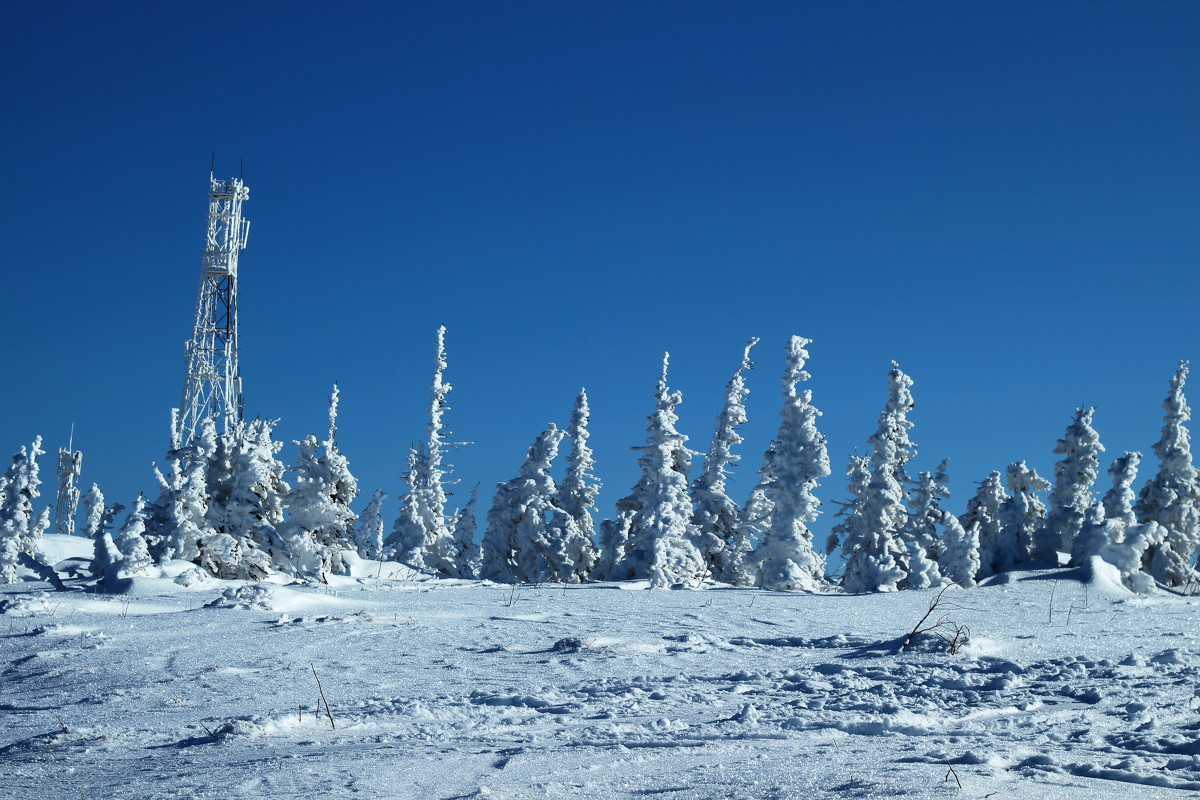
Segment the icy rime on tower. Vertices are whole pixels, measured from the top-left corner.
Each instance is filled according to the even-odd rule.
[[[229,431],[243,418],[240,370],[238,362],[237,310],[238,253],[246,247],[249,222],[242,219],[242,203],[247,200],[249,191],[240,178],[227,181],[215,180],[210,173],[209,207],[206,243],[192,337],[187,346],[187,370],[180,415],[175,418],[177,428],[172,435],[186,445],[198,431],[205,418],[221,418],[223,431]]]
[[[747,538],[743,535],[739,507],[728,495],[726,489],[727,471],[738,463],[741,457],[732,450],[743,441],[736,429],[747,421],[745,400],[749,393],[745,386],[742,372],[751,368],[750,351],[757,342],[756,338],[750,340],[745,347],[742,361],[726,387],[723,409],[718,416],[715,432],[700,474],[691,485],[691,495],[695,507],[693,519],[698,531],[700,549],[705,558],[710,575],[716,580],[737,584],[746,583],[743,577],[746,567],[744,560],[750,548]]]
[[[786,350],[785,367],[782,381],[784,402],[779,430],[765,455],[761,486],[772,507],[770,522],[758,547],[750,557],[756,571],[758,585],[765,588],[816,591],[824,583],[824,559],[812,549],[812,533],[806,526],[819,515],[819,502],[812,494],[818,480],[831,474],[824,436],[817,430],[816,422],[820,412],[811,404],[811,390],[797,391],[797,384],[811,377],[803,368],[809,354],[805,348],[812,340],[792,335]]]
[[[59,481],[56,498],[55,521],[55,533],[59,535],[73,535],[75,531],[75,518],[80,497],[80,491],[75,482],[81,473],[82,455],[81,451],[73,451],[69,445],[68,448],[59,448],[57,474]]]

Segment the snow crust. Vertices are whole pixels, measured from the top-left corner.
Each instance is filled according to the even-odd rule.
[[[349,559],[349,574],[320,583],[202,579],[186,561],[153,566],[98,593],[85,571],[93,556],[91,539],[49,535],[40,551],[67,579],[59,592],[22,567],[19,582],[0,587],[0,754],[6,797],[217,798],[305,797],[864,798],[871,797],[1176,798],[1200,793],[1200,597],[1132,594],[1116,568],[1094,556],[1075,569],[1024,569],[969,590],[947,589],[951,618],[970,627],[970,640],[953,656],[935,641],[902,653],[903,640],[937,593],[927,590],[860,595],[777,592],[717,585],[700,591],[649,590],[649,581],[530,587],[424,576],[396,563]]]

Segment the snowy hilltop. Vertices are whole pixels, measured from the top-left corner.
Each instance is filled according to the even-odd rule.
[[[937,589],[854,595],[783,592],[725,586],[702,592],[649,590],[650,581],[525,586],[433,577],[408,567],[345,556],[349,568],[324,584],[275,576],[264,581],[220,580],[187,561],[173,560],[124,579],[119,593],[94,593],[87,568],[94,554],[89,538],[47,535],[38,544],[41,559],[67,578],[62,592],[23,566],[20,582],[0,587],[0,620],[4,625],[0,752],[8,798],[107,797],[637,798],[1051,797],[1066,800],[1190,797],[1200,792],[1200,598],[1134,594],[1104,560],[1091,556],[1078,568],[1023,568],[963,589]]]

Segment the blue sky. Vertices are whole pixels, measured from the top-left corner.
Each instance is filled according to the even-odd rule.
[[[5,389],[0,395],[0,444],[10,452],[40,432],[48,444],[46,500],[53,504],[52,455],[75,423],[85,477],[121,503],[155,489],[150,464],[165,453],[169,409],[179,403],[201,259],[210,154],[220,178],[245,168],[251,236],[240,270],[241,352],[247,414],[276,418],[285,442],[322,429],[330,384],[342,385],[341,443],[367,497],[383,487],[394,518],[407,446],[422,436],[436,326],[447,324],[452,431],[475,444],[453,458],[466,489],[481,482],[481,519],[495,483],[513,477],[531,441],[550,420],[564,426],[581,385],[590,393],[602,517],[636,480],[636,459],[663,350],[672,352],[671,385],[684,393],[679,427],[702,452],[745,340],[760,337],[734,499],[744,499],[778,420],[783,347],[791,333],[811,338],[810,382],[835,471],[819,490],[827,514],[813,527],[822,541],[844,487],[845,457],[875,430],[892,358],[915,379],[917,470],[951,458],[951,510],[961,512],[978,479],[1020,458],[1052,477],[1055,444],[1079,403],[1094,405],[1107,461],[1127,448],[1143,450],[1150,475],[1167,383],[1178,360],[1197,358],[1200,218],[1200,3],[51,3],[0,4],[3,124]]]

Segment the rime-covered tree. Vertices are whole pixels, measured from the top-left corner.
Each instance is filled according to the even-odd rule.
[[[572,573],[585,578],[592,573],[599,556],[593,540],[595,531],[591,510],[595,504],[595,497],[601,487],[601,482],[591,473],[594,466],[593,452],[587,444],[589,436],[588,425],[590,413],[585,390],[581,389],[576,399],[566,436],[571,441],[571,449],[566,458],[567,468],[563,482],[558,488],[557,506],[574,521],[574,530],[563,533],[563,543],[572,552],[563,554],[574,564]]]
[[[958,518],[946,511],[942,511],[941,522],[945,529],[942,538],[942,547],[938,562],[941,575],[966,589],[975,585],[980,566],[979,545],[979,523],[974,521],[969,529],[964,530]]]
[[[1063,456],[1055,465],[1055,484],[1049,499],[1049,510],[1043,527],[1035,533],[1031,546],[1030,559],[1057,564],[1057,551],[1061,549],[1070,553],[1083,525],[1085,514],[1093,502],[1091,490],[1097,476],[1100,455],[1104,450],[1097,433],[1091,426],[1093,408],[1078,408],[1063,438],[1058,440],[1054,452]]]
[[[584,537],[575,522],[574,518],[558,508],[552,508],[547,523],[547,546],[538,554],[545,564],[547,580],[562,583],[581,583],[589,577],[590,568],[594,565],[594,544]]]
[[[749,356],[758,339],[754,338],[747,343],[739,366],[726,386],[723,408],[717,418],[715,431],[700,474],[691,484],[691,497],[694,504],[693,520],[698,530],[697,545],[704,557],[711,576],[718,581],[738,583],[736,563],[739,547],[740,508],[726,493],[727,472],[742,458],[732,450],[743,441],[736,429],[747,421],[745,399],[749,394],[742,374],[753,366]]]
[[[950,497],[946,485],[948,460],[942,460],[935,473],[923,471],[919,473],[909,501],[909,517],[903,536],[908,557],[908,574],[904,588],[921,589],[942,584],[942,575],[939,568],[940,561],[941,541],[938,535],[938,527],[944,525],[944,513],[939,505],[939,500]]]
[[[481,577],[501,582],[528,583],[555,579],[544,556],[551,547],[551,533],[549,519],[555,508],[556,487],[549,471],[565,433],[551,424],[535,441],[528,451],[518,476],[499,486],[487,516],[487,525],[482,542]]]
[[[1090,557],[1098,556],[1118,569],[1126,586],[1139,593],[1148,593],[1154,590],[1154,579],[1143,570],[1143,558],[1148,548],[1162,544],[1166,530],[1156,522],[1138,523],[1133,507],[1136,496],[1132,488],[1142,454],[1135,452],[1128,452],[1114,460],[1107,473],[1113,478],[1113,486],[1104,496],[1102,503],[1095,503],[1089,508],[1079,534],[1073,543],[1072,563],[1085,565]]]
[[[591,575],[593,579],[614,581],[627,579],[622,573],[625,550],[629,537],[634,511],[619,512],[615,520],[603,519],[598,527],[598,556]]]
[[[214,420],[210,418],[204,420],[186,447],[179,442],[176,415],[173,411],[172,422],[172,446],[167,455],[168,471],[165,475],[155,466],[155,476],[160,488],[159,497],[146,507],[146,538],[151,552],[160,562],[174,558],[201,564],[212,564],[224,550],[223,545],[214,549],[214,544],[225,544],[209,522],[210,503],[209,472],[227,479],[232,467],[228,463],[216,461],[219,445]],[[221,452],[228,455],[229,443],[227,434]]]
[[[737,526],[729,542],[725,557],[727,572],[726,581],[736,586],[750,586],[756,584],[757,576],[752,556],[756,543],[760,542],[771,524],[772,504],[761,484],[752,488],[746,501],[739,511]],[[760,471],[760,479],[765,474]]]
[[[595,506],[595,498],[602,485],[592,473],[594,466],[593,452],[588,445],[590,412],[585,388],[581,390],[576,400],[566,434],[571,443],[571,450],[566,458],[567,468],[564,479],[558,490],[558,505],[576,520],[579,528],[591,537],[594,527],[590,511]]]
[[[40,483],[37,458],[45,452],[41,448],[41,437],[37,436],[28,451],[23,445],[13,457],[12,463],[0,479],[0,583],[14,583],[17,579],[17,567],[21,554],[25,553],[36,560],[38,556],[37,545],[49,523],[48,513],[35,516],[32,502],[40,496],[39,487]]]
[[[763,474],[768,477],[762,487],[772,506],[770,524],[751,557],[759,586],[774,589],[816,591],[824,582],[824,559],[812,547],[812,535],[807,526],[818,517],[820,502],[812,495],[819,479],[831,474],[824,436],[818,431],[816,423],[820,413],[811,403],[811,390],[797,391],[797,384],[811,377],[803,368],[809,354],[805,348],[812,340],[793,335],[786,348],[785,367],[782,381],[784,402],[778,434],[766,452]]]
[[[1182,586],[1197,578],[1196,555],[1200,540],[1200,485],[1190,452],[1189,432],[1185,424],[1191,417],[1184,393],[1184,388],[1188,372],[1188,361],[1181,361],[1173,378],[1163,407],[1165,412],[1161,439],[1153,446],[1160,463],[1159,472],[1141,490],[1135,510],[1140,523],[1156,522],[1164,528],[1164,541],[1147,547],[1144,557],[1144,569],[1156,580],[1168,586]]]
[[[376,560],[381,557],[383,550],[383,537],[384,523],[382,517],[382,502],[388,495],[382,490],[376,490],[364,511],[360,514],[355,532],[355,539],[358,552],[361,557],[370,560]]]
[[[980,580],[996,574],[1004,569],[1001,553],[1008,552],[1009,548],[1004,543],[999,515],[1000,509],[1008,496],[1004,486],[1003,475],[998,471],[993,471],[981,482],[975,495],[968,501],[966,513],[958,518],[962,528],[968,532],[973,527],[978,528],[980,566],[976,577]]]
[[[1138,524],[1134,507],[1137,497],[1132,485],[1136,481],[1142,453],[1134,451],[1126,451],[1123,455],[1113,460],[1107,472],[1113,481],[1113,485],[1105,494],[1102,500],[1102,506],[1106,519],[1119,519],[1128,526]]]
[[[1013,493],[1001,505],[998,512],[998,518],[1001,528],[1000,538],[993,562],[996,572],[1002,572],[1029,560],[1035,534],[1045,524],[1046,508],[1037,493],[1051,490],[1051,485],[1024,462],[1011,463],[1007,468],[1007,488]]]
[[[472,489],[468,502],[454,518],[453,537],[449,543],[451,551],[443,557],[447,574],[463,579],[474,579],[478,575],[481,557],[481,548],[474,540],[477,525],[475,513],[478,491],[478,484]]]
[[[692,521],[692,507],[688,492],[688,474],[693,453],[686,446],[687,437],[674,429],[678,418],[675,410],[683,398],[678,391],[671,392],[667,384],[669,354],[664,354],[662,369],[655,391],[655,411],[648,419],[646,444],[642,446],[639,461],[641,475],[630,495],[617,502],[618,513],[631,512],[628,537],[622,558],[615,568],[618,579],[648,579],[652,586],[695,585],[703,579],[707,570],[702,555],[693,543],[698,532]]]
[[[426,518],[423,514],[426,509],[423,503],[421,486],[425,461],[424,445],[420,444],[409,449],[406,461],[407,467],[405,481],[409,489],[401,499],[399,516],[395,522],[391,534],[384,540],[384,553],[417,569],[433,569],[436,562],[436,556],[426,550],[427,535]]]
[[[295,575],[303,577],[321,577],[327,574],[344,574],[348,568],[342,553],[353,548],[353,527],[355,516],[349,506],[358,493],[357,481],[350,471],[347,458],[337,449],[336,428],[338,389],[335,383],[330,399],[329,410],[329,430],[326,440],[319,442],[314,434],[294,443],[298,448],[298,461],[291,471],[297,475],[294,489],[289,493],[286,507],[287,519],[279,531],[291,555]]]
[[[1123,455],[1113,460],[1107,472],[1113,480],[1113,485],[1104,496],[1102,502],[1090,505],[1080,532],[1072,544],[1070,564],[1082,565],[1092,556],[1100,555],[1111,543],[1123,541],[1125,530],[1138,523],[1132,506],[1137,497],[1132,487],[1135,481],[1142,454],[1138,452],[1126,451]],[[1141,570],[1140,558],[1136,569]]]
[[[238,423],[218,436],[207,479],[210,500],[208,519],[214,533],[201,549],[200,564],[218,577],[225,578],[259,580],[277,572],[291,573],[295,566],[279,531],[284,521],[283,507],[290,488],[284,480],[285,466],[276,456],[283,444],[272,439],[274,422],[257,419],[248,423]]]
[[[443,461],[445,453],[458,445],[445,441],[449,434],[443,423],[443,416],[448,409],[446,399],[452,387],[443,377],[447,365],[444,342],[446,329],[442,325],[437,332],[434,376],[431,385],[431,396],[426,440],[409,454],[408,490],[401,502],[401,512],[385,545],[397,560],[416,569],[436,571],[442,566],[441,554],[448,549],[448,540],[453,540],[453,517],[446,512],[447,495],[444,487],[452,482],[447,480],[449,466]]]
[[[116,539],[116,545],[121,554],[120,573],[130,575],[145,571],[152,563],[144,534],[146,530],[144,513],[146,505],[143,496],[139,495],[121,528]]]
[[[840,548],[846,537],[857,523],[854,518],[862,513],[862,506],[866,498],[871,479],[870,456],[859,456],[856,451],[849,458],[845,473],[848,477],[848,498],[843,501],[833,501],[840,507],[834,516],[841,520],[832,527],[825,546],[825,555],[830,555]]]
[[[115,517],[124,507],[118,503],[111,507],[106,506],[104,497],[97,485],[93,485],[83,499],[86,519],[84,536],[93,539],[94,551],[90,567],[91,576],[98,582],[103,584],[115,576],[123,557],[112,536],[112,525]]]
[[[906,417],[914,404],[910,389],[913,382],[893,361],[888,377],[889,397],[876,432],[867,442],[871,445],[870,480],[859,503],[845,521],[844,536],[841,543],[846,562],[842,585],[849,593],[897,590],[908,575],[909,561],[902,534],[907,521],[905,502],[907,498],[905,465],[915,454],[915,448],[907,435],[913,424]]]

